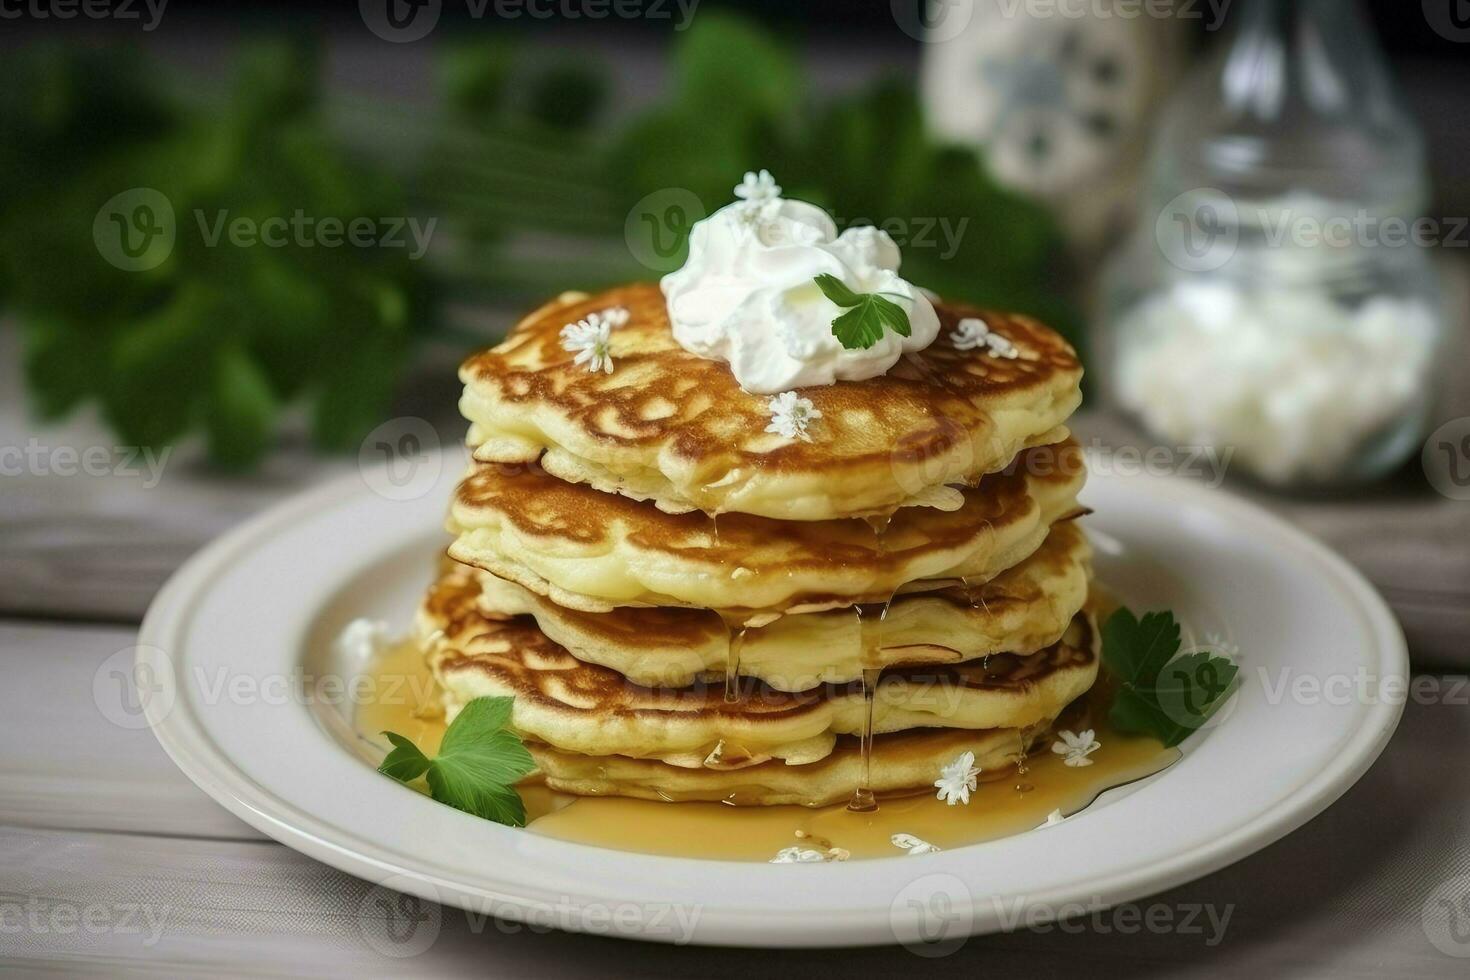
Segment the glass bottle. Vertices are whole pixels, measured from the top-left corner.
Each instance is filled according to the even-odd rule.
[[[1428,246],[1437,229],[1418,221],[1428,198],[1421,135],[1400,104],[1371,30],[1355,0],[1237,0],[1232,34],[1167,108],[1153,147],[1136,233],[1105,275],[1099,353],[1109,397],[1166,444],[1230,452],[1229,466],[1281,486],[1321,486],[1371,479],[1398,466],[1418,448],[1433,407],[1435,366],[1445,327]]]

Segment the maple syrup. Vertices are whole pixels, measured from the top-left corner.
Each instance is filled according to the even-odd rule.
[[[663,802],[617,797],[575,797],[532,782],[518,787],[527,809],[529,832],[583,844],[651,854],[724,860],[768,862],[780,848],[817,841],[857,859],[904,856],[907,852],[892,843],[894,834],[910,834],[945,850],[1039,829],[1054,810],[1067,817],[1089,806],[1102,792],[1157,774],[1182,756],[1151,738],[1120,734],[1106,720],[1111,687],[1101,679],[1092,692],[1067,709],[1056,728],[1092,728],[1101,744],[1087,767],[1067,767],[1062,757],[1050,751],[1052,737],[1042,738],[1027,756],[1018,742],[1016,764],[982,773],[968,805],[947,806],[930,791],[914,795],[873,797],[874,808],[858,809],[842,803],[824,806],[735,806],[717,802]],[[396,694],[358,704],[353,724],[378,757],[389,748],[378,733],[388,729],[410,738],[428,755],[436,754],[446,726],[438,692],[418,646],[407,642],[384,652],[373,666],[371,690]],[[872,621],[880,622],[880,604],[871,604]]]
[[[720,613],[726,629],[727,649],[724,676],[724,702],[729,703],[736,703],[740,700],[739,673],[741,654],[747,638],[749,628],[741,616],[726,612]]]
[[[873,747],[875,700],[882,673],[881,656],[882,630],[891,600],[881,604],[858,605],[853,607],[858,620],[859,659],[864,706],[862,731],[860,735],[860,780],[847,807],[856,812],[869,812],[877,809],[878,803],[871,788],[871,771]]]
[[[862,730],[860,736],[860,776],[847,807],[851,812],[868,813],[878,810],[878,802],[871,788],[875,704],[877,688],[881,682],[882,662],[881,655],[882,631],[892,600],[892,595],[882,604],[858,604],[852,607],[858,619],[857,640],[864,706]],[[892,513],[870,516],[863,518],[873,533],[875,552],[880,556],[886,553],[884,535],[892,519]]]

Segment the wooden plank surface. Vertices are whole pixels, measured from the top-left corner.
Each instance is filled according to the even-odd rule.
[[[0,741],[0,823],[30,827],[259,841],[264,837],[217,805],[183,776],[131,709],[136,703],[130,691],[119,686],[118,670],[126,667],[136,641],[136,629],[127,628],[0,622],[0,676],[10,679],[0,686],[0,718],[4,719],[4,739]]]
[[[186,558],[216,536],[250,516],[314,484],[355,469],[356,456],[321,456],[306,445],[300,425],[288,425],[286,439],[258,471],[246,475],[217,473],[206,464],[197,445],[188,443],[152,461],[119,442],[90,409],[57,423],[41,423],[32,416],[24,399],[17,336],[12,324],[0,324],[0,449],[10,448],[0,505],[0,616],[138,622],[158,588]],[[428,418],[446,440],[462,439],[464,424],[457,416],[456,347],[430,348],[395,410],[402,416]],[[78,460],[91,452],[106,461],[85,468]],[[19,450],[22,472],[13,472]]]

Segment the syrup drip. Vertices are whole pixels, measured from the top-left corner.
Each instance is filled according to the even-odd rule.
[[[968,577],[961,577],[960,582],[970,608],[975,609],[988,609],[984,593],[985,586],[989,583],[984,578]]]
[[[739,702],[741,695],[739,681],[739,673],[741,654],[749,629],[739,617],[721,613],[727,632],[727,652],[724,676],[724,702],[733,704]]]
[[[890,599],[880,604],[854,605],[853,610],[857,612],[858,662],[863,668],[863,734],[860,741],[861,775],[848,809],[862,813],[878,810],[878,802],[873,796],[873,706],[878,698],[878,686],[882,681],[883,620],[887,619]]]
[[[882,604],[859,604],[853,607],[858,620],[859,663],[862,669],[862,686],[864,702],[863,726],[860,738],[860,777],[847,808],[854,812],[872,812],[878,810],[878,803],[871,787],[871,779],[876,691],[881,681],[882,663],[882,630],[892,599],[892,595]],[[884,533],[891,522],[892,514],[864,518],[874,533],[874,548],[880,555],[884,553]]]
[[[746,626],[739,617],[720,611],[726,629],[727,651],[724,675],[724,685],[723,698],[726,703],[738,703],[740,699],[739,680],[740,655],[746,636]],[[722,550],[722,544],[719,530],[719,521],[720,511],[708,512],[711,535],[715,549]],[[721,554],[720,559],[722,566],[726,567],[728,574],[728,563]]]
[[[873,744],[873,726],[876,690],[881,679],[881,668],[863,667],[862,680],[864,700],[864,722],[860,745],[861,774],[859,786],[855,788],[847,809],[854,812],[871,812],[878,810],[878,804],[874,793],[871,788],[871,768]]]

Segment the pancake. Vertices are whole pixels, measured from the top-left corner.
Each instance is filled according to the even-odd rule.
[[[734,805],[791,805],[822,806],[848,801],[862,780],[859,740],[844,736],[826,758],[803,765],[788,765],[776,760],[736,770],[687,769],[652,760],[615,756],[590,756],[564,752],[540,743],[527,743],[548,788],[584,796],[624,796],[660,801],[716,801]],[[1015,766],[1044,733],[1046,725],[1023,730],[1007,729],[975,732],[951,729],[918,730],[874,737],[868,786],[879,795],[931,792],[942,767],[967,751],[974,753],[976,767],[991,773]]]
[[[467,359],[459,374],[466,387],[459,408],[471,423],[469,441],[481,463],[523,464],[536,462],[559,478],[656,504],[668,512],[742,513],[801,522],[888,513],[907,504],[955,501],[945,487],[1001,470],[1022,449],[1063,439],[1063,424],[1080,403],[1081,368],[1073,350],[1058,334],[1030,318],[937,303],[942,330],[933,346],[906,356],[886,376],[800,390],[823,415],[807,442],[767,432],[769,398],[742,391],[725,364],[688,353],[673,340],[662,293],[656,284],[641,282],[594,295],[567,293],[524,318],[500,345]],[[613,373],[590,372],[561,346],[562,327],[611,306],[629,310],[629,321],[612,332]],[[979,316],[1020,350],[1015,360],[955,348],[949,336],[966,316]]]
[[[959,587],[896,597],[883,618],[877,662],[884,666],[956,663],[1002,652],[1031,653],[1057,642],[1088,596],[1091,550],[1081,529],[1069,521],[1055,525],[1040,548],[1023,562],[973,590],[973,600]],[[544,634],[579,659],[613,669],[637,684],[652,687],[684,687],[701,680],[723,679],[733,636],[720,615],[709,610],[674,607],[621,607],[602,614],[566,609],[521,586],[480,571],[479,610],[492,619],[531,615]],[[861,678],[860,622],[852,609],[783,616],[766,626],[746,630],[738,648],[738,671],[781,691],[804,691],[825,683],[846,683]]]
[[[1010,472],[987,475],[977,487],[963,489],[960,509],[908,508],[898,512],[880,535],[866,521],[850,519],[799,523],[734,513],[713,520],[700,514],[668,515],[650,504],[564,482],[540,470],[478,464],[459,485],[450,509],[451,557],[521,585],[567,608],[599,613],[623,605],[682,606],[761,613],[814,611],[865,602],[884,602],[901,589],[932,588],[954,577],[984,582],[1025,559],[1041,545],[1051,525],[1080,512],[1076,499],[1085,478],[1082,456],[1074,441],[1028,450],[1017,457]]]
[[[451,719],[461,705],[481,695],[514,697],[512,724],[523,735],[571,753],[652,758],[692,768],[738,768],[776,758],[798,765],[830,754],[837,735],[862,733],[867,708],[861,682],[825,685],[805,692],[782,692],[752,679],[740,679],[738,698],[727,702],[724,682],[676,688],[643,688],[606,667],[581,662],[544,635],[529,617],[493,621],[478,611],[478,585],[471,576],[452,573],[440,579],[424,602],[422,625],[435,628],[427,656]],[[1050,720],[1069,702],[1090,688],[1096,676],[1095,630],[1087,616],[1078,615],[1060,642],[1032,655],[1001,654],[952,666],[900,668],[885,670],[873,701],[873,732],[884,733],[926,727],[981,729],[1026,727]]]

